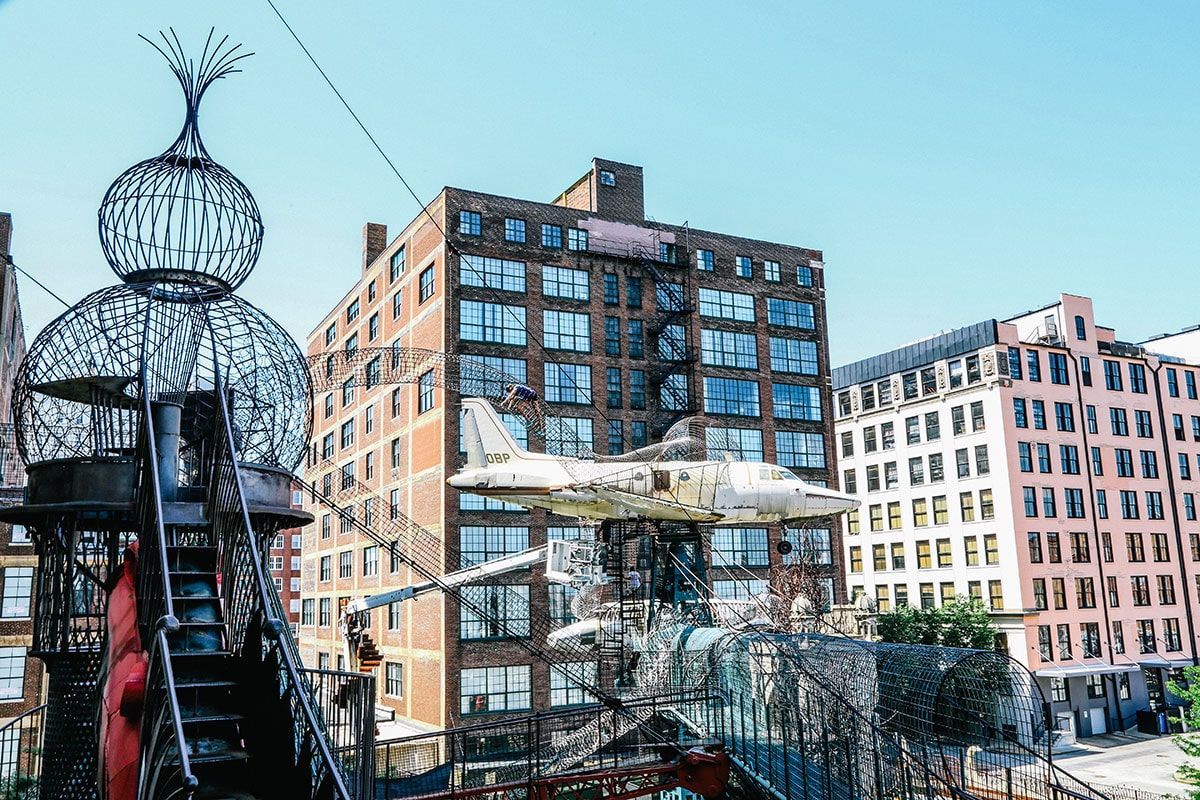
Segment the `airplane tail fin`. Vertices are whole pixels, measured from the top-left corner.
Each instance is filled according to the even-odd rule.
[[[480,398],[463,398],[463,432],[468,468],[479,468],[502,465],[523,458],[528,452],[521,448],[489,402]]]

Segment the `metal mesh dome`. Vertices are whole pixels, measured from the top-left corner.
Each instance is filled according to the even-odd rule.
[[[209,156],[197,129],[198,107],[204,93],[214,81],[238,70],[233,66],[250,53],[239,53],[240,45],[227,45],[227,36],[214,45],[211,33],[198,63],[186,58],[173,31],[170,39],[162,35],[163,46],[151,42],[168,61],[185,94],[187,113],[180,135],[164,153],[136,164],[118,176],[109,188],[98,210],[99,237],[106,259],[118,276],[129,282],[164,280],[205,283],[229,291],[242,284],[253,268],[261,251],[263,226],[256,202],[246,185]]]
[[[310,384],[304,357],[291,337],[266,314],[233,294],[213,297],[200,288],[174,284],[121,284],[91,294],[47,326],[29,348],[18,375],[14,393],[17,441],[26,464],[56,458],[78,458],[131,454],[135,446],[137,417],[142,399],[142,360],[150,399],[188,404],[212,392],[218,368],[226,385],[233,422],[239,434],[242,460],[291,470],[301,461],[309,433]]]

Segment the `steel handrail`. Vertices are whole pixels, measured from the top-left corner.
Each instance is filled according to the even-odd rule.
[[[152,491],[149,495],[149,502],[153,503],[155,531],[157,535],[159,563],[163,588],[164,615],[154,624],[173,630],[178,630],[178,620],[174,615],[174,610],[170,587],[169,568],[166,552],[166,538],[161,497],[161,485],[156,463],[143,461],[143,466],[149,472]],[[157,445],[153,427],[150,398],[144,392],[142,412],[145,420],[144,427],[147,436],[146,440],[148,455],[151,459],[155,458]],[[143,373],[143,386],[146,386],[144,371]]]
[[[280,641],[284,636],[285,624],[278,618],[268,616],[273,607],[268,590],[257,540],[251,522],[243,488],[228,406],[225,395],[223,380],[219,366],[215,369],[214,392],[220,412],[219,423],[223,429],[225,443],[237,492],[238,511],[245,529],[252,556],[253,571],[264,614],[267,618],[264,627],[279,646],[282,661],[292,684],[287,690],[293,694],[312,732],[315,743],[340,796],[349,800],[350,794],[344,783],[341,772],[328,745],[323,726],[319,722],[311,704],[311,695],[299,690],[308,684],[302,680],[290,647],[283,645]]]
[[[141,377],[143,400],[142,412],[144,424],[146,452],[141,454],[143,466],[150,474],[150,486],[152,490],[144,500],[153,509],[155,531],[157,538],[158,559],[162,582],[164,615],[154,622],[158,643],[158,655],[162,666],[167,697],[167,704],[178,745],[180,763],[186,795],[190,797],[198,782],[191,770],[179,707],[166,632],[179,630],[179,620],[175,617],[171,591],[169,566],[166,553],[166,535],[163,517],[161,486],[156,460],[157,448],[145,366],[143,364]]]

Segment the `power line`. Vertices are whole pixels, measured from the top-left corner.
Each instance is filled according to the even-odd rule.
[[[450,239],[445,230],[429,209],[428,205],[421,202],[420,198],[392,160],[293,28],[282,14],[273,0],[265,0],[291,36],[379,154],[441,236],[448,254],[458,256],[460,264],[465,264],[480,277],[481,287],[488,291],[496,303],[506,310],[525,332],[527,341],[532,341],[546,358],[552,358],[541,341],[532,335],[525,322],[517,316],[489,282],[470,257],[464,255]],[[598,415],[607,423],[611,421],[598,404],[593,393],[589,390],[589,403]],[[573,377],[560,370],[560,376],[566,379],[579,394],[581,390]],[[674,501],[690,518],[691,514],[679,500],[674,491],[670,491]],[[630,443],[622,427],[621,438],[623,446],[628,447]],[[448,274],[451,265],[447,258],[446,269]],[[593,431],[593,449],[595,444]]]

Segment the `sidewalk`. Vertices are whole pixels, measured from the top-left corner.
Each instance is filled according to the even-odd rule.
[[[1138,733],[1125,734],[1109,734],[1081,739],[1072,750],[1053,755],[1053,763],[1087,783],[1102,786],[1123,786],[1161,794],[1185,795],[1192,788],[1175,780],[1175,772],[1185,758],[1183,753],[1168,735],[1159,737]]]

